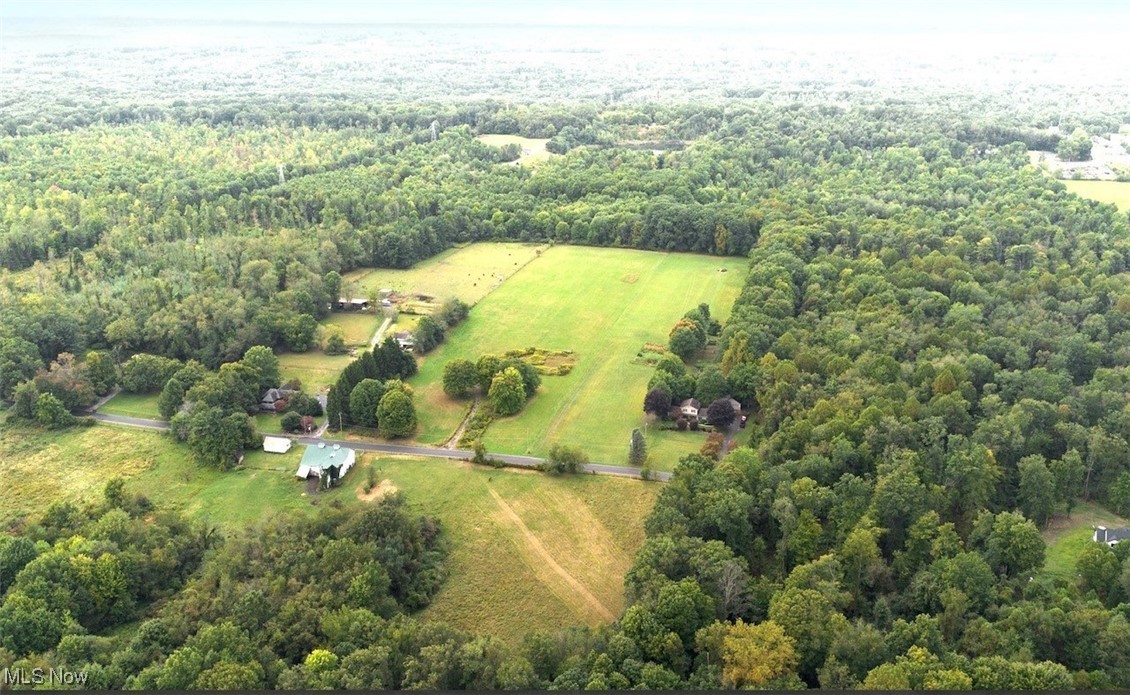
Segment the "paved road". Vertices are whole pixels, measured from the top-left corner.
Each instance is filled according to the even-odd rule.
[[[329,444],[339,444],[356,450],[381,453],[461,460],[469,459],[474,455],[471,451],[455,449],[444,449],[427,446],[386,444],[333,439],[318,437],[298,437],[297,442],[304,445]],[[97,413],[90,416],[96,420],[111,423],[159,431],[168,430],[168,423],[163,421]],[[584,465],[584,472],[635,478],[640,477],[640,469],[596,463]],[[545,459],[527,456],[496,453],[490,453],[491,457],[501,460],[512,466],[527,468],[537,468]],[[656,480],[666,481],[671,478],[670,472],[656,471],[652,473]]]

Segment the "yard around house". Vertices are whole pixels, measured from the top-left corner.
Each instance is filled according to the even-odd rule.
[[[1076,577],[1075,563],[1083,549],[1093,541],[1094,526],[1101,525],[1111,528],[1130,526],[1130,521],[1120,517],[1094,502],[1079,501],[1069,516],[1053,518],[1042,534],[1047,547],[1043,572],[1049,575],[1070,578]]]
[[[578,363],[568,376],[543,376],[541,389],[518,415],[494,421],[483,439],[489,451],[544,456],[556,441],[582,448],[595,462],[625,465],[631,429],[644,426],[642,402],[653,368],[633,362],[644,343],[664,342],[671,327],[682,315],[702,302],[709,302],[713,315],[724,321],[745,280],[745,259],[618,249],[558,246],[551,248],[476,305],[467,321],[448,333],[447,341],[421,360],[420,372],[410,382],[416,390],[421,442],[438,445],[453,433],[466,413],[469,402],[447,398],[442,389],[443,365],[455,358],[475,360],[481,355],[528,347],[574,350]],[[654,468],[671,471],[681,456],[698,451],[705,438],[697,433],[662,432],[651,426],[648,437]]]

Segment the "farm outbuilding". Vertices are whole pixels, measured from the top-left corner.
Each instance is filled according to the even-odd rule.
[[[269,453],[276,453],[280,454],[289,452],[294,442],[290,438],[270,436],[265,436],[263,443],[263,450]]]

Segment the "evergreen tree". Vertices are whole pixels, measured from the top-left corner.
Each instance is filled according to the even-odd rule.
[[[630,440],[628,462],[630,466],[640,468],[646,464],[648,457],[647,445],[644,437],[639,428],[633,430]]]

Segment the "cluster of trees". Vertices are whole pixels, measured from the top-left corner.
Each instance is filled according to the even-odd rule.
[[[1056,147],[1056,153],[1063,161],[1086,161],[1091,159],[1092,143],[1091,138],[1084,129],[1075,129],[1071,136],[1063,138],[1059,141]]]
[[[51,429],[59,429],[73,424],[77,421],[70,411],[92,405],[98,397],[109,392],[118,381],[117,369],[105,354],[94,351],[88,352],[84,361],[80,362],[70,353],[61,353],[46,369],[38,367],[32,378],[17,383],[18,379],[27,377],[38,362],[31,359],[30,346],[17,340],[9,341],[8,366],[13,370],[5,375],[6,384],[15,384],[9,394],[13,402],[13,413],[15,417],[29,421],[34,420]]]
[[[519,358],[485,354],[475,362],[462,358],[453,359],[444,366],[443,383],[445,393],[452,398],[463,398],[476,393],[485,394],[494,414],[504,416],[513,415],[520,411],[528,399],[533,397],[541,383],[541,376],[536,367]]]
[[[39,520],[26,526],[19,535],[0,535],[0,654],[5,667],[24,657],[46,653],[81,654],[92,635],[106,632],[142,617],[149,606],[180,591],[201,563],[206,552],[216,543],[215,533],[198,524],[192,524],[174,514],[155,512],[146,498],[126,494],[121,478],[106,483],[103,498],[82,508],[66,502],[54,503]]]
[[[730,401],[731,396],[748,408],[753,395],[752,387],[738,378],[728,378],[716,364],[708,364],[693,374],[677,356],[669,354],[661,357],[656,364],[656,370],[649,382],[643,405],[644,412],[663,420],[673,419],[678,430],[696,429],[701,420],[718,427],[730,426],[736,416]],[[678,409],[679,404],[690,398],[698,400],[702,406],[697,417],[684,415]]]
[[[683,316],[669,332],[668,345],[670,351],[684,361],[690,361],[706,347],[709,336],[717,336],[721,331],[721,324],[716,320],[711,318],[709,306],[703,303]]]
[[[452,298],[445,302],[439,309],[434,316],[426,315],[421,317],[413,334],[416,352],[425,355],[445,340],[447,330],[454,327],[467,318],[471,307],[457,298]]]
[[[442,582],[446,540],[436,521],[408,514],[399,496],[349,511],[331,507],[309,517],[280,516],[227,537],[123,495],[120,480],[107,485],[106,502],[82,510],[60,503],[17,536],[0,536],[0,574],[4,579],[0,616],[0,662],[8,668],[64,668],[88,673],[87,687],[101,689],[139,689],[380,688],[427,687],[443,667],[452,670],[491,663],[502,646],[494,639],[474,639],[440,625],[422,625],[407,615],[426,606]],[[519,664],[513,678],[521,686],[530,667]],[[127,631],[113,629],[132,620],[140,623]],[[494,688],[494,670],[481,675]],[[460,659],[448,666],[443,662],[457,653]]]
[[[382,437],[403,437],[411,435],[416,430],[417,420],[412,389],[402,381],[417,373],[415,357],[401,349],[393,337],[387,337],[376,350],[364,352],[346,367],[328,393],[326,410],[329,426],[333,429],[341,429],[350,425],[378,429]]]

